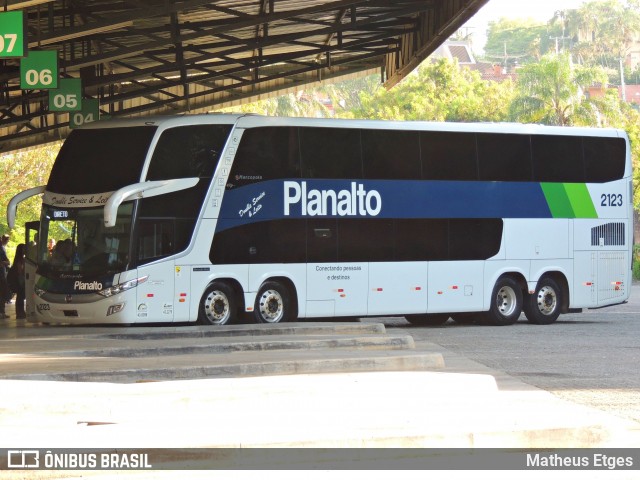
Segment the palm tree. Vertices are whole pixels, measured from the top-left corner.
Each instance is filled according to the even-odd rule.
[[[564,126],[573,125],[597,125],[602,123],[602,119],[606,112],[606,102],[586,98],[587,87],[599,84],[605,86],[607,82],[607,75],[605,70],[599,67],[588,67],[574,65],[569,54],[548,54],[542,57],[539,63],[526,65],[518,71],[517,93],[510,109],[510,114],[513,120],[522,122]]]

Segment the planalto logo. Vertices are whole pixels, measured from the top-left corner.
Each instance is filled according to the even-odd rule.
[[[89,282],[87,282],[75,281],[74,286],[74,290],[85,290],[98,291],[103,289],[103,284],[97,281]]]
[[[380,213],[382,206],[381,194],[377,190],[366,191],[363,184],[351,182],[351,188],[337,191],[333,190],[322,190],[314,189],[308,190],[306,182],[284,181],[284,215],[289,217],[292,206],[300,204],[302,216],[376,216]]]

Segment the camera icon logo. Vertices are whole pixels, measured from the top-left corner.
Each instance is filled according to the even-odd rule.
[[[8,450],[8,469],[34,469],[40,467],[40,454],[39,450]]]

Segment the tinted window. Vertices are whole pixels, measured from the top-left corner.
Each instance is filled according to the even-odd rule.
[[[309,262],[334,262],[338,260],[338,248],[337,221],[334,219],[310,219],[307,223],[307,249]]]
[[[111,128],[79,130],[72,131],[62,147],[52,169],[47,186],[48,191],[64,194],[82,194],[111,192],[128,185],[140,182],[143,165],[156,127],[145,126],[143,127]]]
[[[534,180],[541,182],[584,182],[585,178],[582,145],[582,137],[564,136],[533,135],[531,139],[532,143],[534,174]]]
[[[364,177],[370,179],[421,179],[420,146],[418,133],[402,131],[368,130],[362,130],[362,146],[364,169]]]
[[[479,177],[481,181],[532,181],[532,176],[530,137],[526,135],[482,134],[477,134]]]
[[[499,251],[502,239],[503,223],[502,219],[451,219],[449,222],[449,260],[483,260],[495,256]]]
[[[178,178],[201,177],[212,177],[230,130],[232,126],[226,125],[199,125],[197,126],[187,126],[168,129],[162,133],[154,151],[147,175],[148,180],[160,180]]]
[[[395,227],[396,240],[395,241],[395,260],[400,261],[446,260],[448,257],[448,221],[444,219],[409,219],[407,220],[397,220]]]
[[[338,219],[338,260],[347,262],[386,261],[393,259],[393,249],[394,245],[393,234],[393,221],[385,219]]]
[[[264,127],[245,130],[238,148],[227,186],[228,189],[249,184],[273,179],[300,178],[300,160],[297,128],[289,127]]]
[[[601,183],[621,179],[624,175],[625,166],[626,144],[625,140],[621,138],[584,137],[583,142],[585,162],[586,178],[587,182]]]
[[[360,143],[360,131],[352,129],[322,128],[299,128],[302,165],[302,178],[324,178],[329,179],[352,178],[357,179],[362,177],[362,165]]]
[[[244,224],[216,233],[210,253],[210,258],[213,264],[229,264],[304,263],[306,258],[305,237],[305,220],[275,220],[250,224]]]
[[[478,180],[475,134],[471,133],[445,132],[421,132],[420,137],[420,145],[423,169],[423,178],[430,180]]]
[[[209,182],[202,180],[195,187],[177,192],[139,200],[136,218],[139,237],[137,258],[140,265],[149,261],[183,251],[187,248],[190,242],[198,216],[202,206]]]
[[[503,224],[502,219],[416,219],[402,220],[380,219],[298,219],[294,220],[278,220],[247,224],[239,220],[236,226],[217,233],[214,238],[210,254],[211,263],[218,264],[298,263],[310,262],[325,263],[340,261],[347,262],[434,261],[455,260],[485,260],[497,254],[501,245]]]

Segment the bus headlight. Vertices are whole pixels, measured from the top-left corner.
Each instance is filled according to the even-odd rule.
[[[135,279],[119,284],[113,286],[102,290],[97,292],[95,292],[105,297],[110,297],[118,294],[135,287],[147,281],[148,276],[139,278]]]

